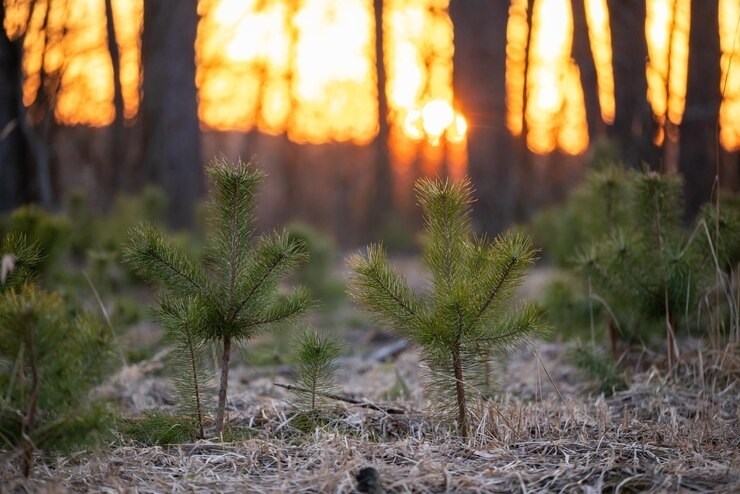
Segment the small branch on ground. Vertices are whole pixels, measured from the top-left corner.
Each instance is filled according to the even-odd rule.
[[[404,414],[407,412],[399,408],[394,408],[390,406],[378,405],[364,400],[360,400],[346,396],[336,394],[316,392],[317,394],[323,397],[356,405],[364,408],[368,408],[390,414]],[[274,385],[292,391],[310,393],[310,390],[295,385],[279,383],[275,382]]]

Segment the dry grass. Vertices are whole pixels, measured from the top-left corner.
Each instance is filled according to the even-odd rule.
[[[563,361],[563,349],[557,344],[539,344],[538,351],[565,400],[561,401],[531,350],[515,355],[502,376],[504,393],[479,410],[480,425],[471,439],[463,443],[424,414],[417,353],[405,351],[394,364],[370,364],[358,358],[343,361],[344,390],[356,390],[355,395],[378,401],[400,376],[412,392],[407,401],[393,404],[407,411],[402,414],[389,414],[339,402],[331,412],[332,421],[307,433],[296,429],[288,392],[272,385],[281,376],[255,377],[255,370],[237,369],[232,381],[231,429],[246,438],[225,443],[216,440],[163,448],[126,444],[113,446],[107,453],[56,460],[52,465],[38,462],[31,481],[20,478],[15,467],[5,462],[0,470],[0,492],[226,492],[351,493],[355,487],[354,472],[369,465],[378,470],[387,492],[740,492],[740,442],[737,375],[724,373],[721,381],[714,378],[714,389],[696,375],[701,367],[708,379],[717,374],[686,352],[680,378],[666,378],[653,367],[634,376],[631,388],[608,399],[580,395],[576,372]],[[167,406],[166,386],[152,376],[157,362],[127,369],[108,388],[133,415],[143,408]]]

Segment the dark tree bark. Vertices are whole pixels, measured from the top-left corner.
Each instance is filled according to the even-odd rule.
[[[572,54],[574,59],[579,67],[581,83],[583,90],[589,138],[593,142],[595,137],[605,132],[605,127],[602,121],[599,102],[597,74],[594,60],[591,48],[584,0],[572,0],[573,22],[573,43]]]
[[[149,181],[163,188],[169,197],[168,220],[172,226],[178,228],[192,226],[194,219],[194,208],[204,189],[204,179],[202,163],[195,77],[194,48],[198,18],[196,0],[145,0],[144,5],[144,25],[142,39],[143,94],[142,111],[144,138],[144,165]]]
[[[5,18],[5,10],[4,3],[0,1],[0,212],[8,211],[28,201],[30,197],[28,186],[30,178],[28,174],[28,147],[21,128],[22,89],[21,48],[22,39],[10,40],[2,26]]]
[[[126,161],[126,149],[124,121],[124,103],[120,73],[120,55],[116,38],[116,31],[112,4],[112,0],[105,0],[106,25],[108,46],[113,74],[113,87],[114,120],[110,126],[111,138],[111,159],[108,170],[103,174],[107,177],[106,184],[111,192],[121,190],[130,191],[131,179]]]
[[[658,166],[658,154],[652,140],[657,128],[646,96],[647,88],[645,69],[647,58],[647,42],[645,36],[646,0],[607,0],[610,20],[615,93],[615,121],[607,130],[607,135],[616,142],[625,163],[630,166],[639,167],[643,161],[654,167]]]
[[[535,189],[540,190],[541,181],[539,168],[528,148],[527,143],[528,126],[526,118],[527,104],[527,89],[529,73],[529,53],[532,37],[534,0],[527,0],[526,15],[527,33],[525,47],[524,71],[522,101],[522,129],[520,135],[512,138],[512,150],[511,157],[517,168],[517,175],[520,183],[534,184]],[[532,201],[532,197],[517,194],[516,203],[516,210],[520,212],[520,216],[525,216],[536,206],[533,202],[538,202],[540,197],[535,197],[535,201]]]
[[[456,99],[469,123],[468,145],[469,165],[469,174],[476,190],[476,206],[474,210],[474,220],[478,229],[491,233],[501,232],[514,218],[516,190],[512,171],[517,164],[511,162],[511,137],[505,125],[505,98],[506,30],[510,0],[453,0],[450,5],[450,15],[454,24],[455,44],[453,83]]]
[[[691,2],[691,16],[686,104],[683,120],[679,127],[679,170],[685,178],[686,215],[688,220],[696,214],[700,206],[710,198],[715,177],[718,173],[717,164],[717,139],[716,126],[721,101],[720,86],[720,54],[718,12],[718,1]]]
[[[378,102],[378,133],[373,143],[375,154],[375,166],[374,189],[376,193],[373,203],[368,205],[370,216],[368,223],[369,229],[376,232],[384,227],[388,219],[388,215],[392,209],[392,177],[388,145],[389,133],[388,110],[388,103],[386,91],[386,84],[387,80],[385,67],[384,46],[384,29],[383,0],[373,0],[375,28],[376,76],[376,82]]]
[[[40,80],[35,99],[27,110],[23,105],[20,111],[21,115],[20,122],[30,153],[34,166],[31,187],[33,198],[49,209],[55,206],[56,201],[54,195],[52,183],[52,164],[53,152],[51,144],[57,126],[54,117],[54,107],[61,80],[61,68],[51,72],[44,70],[47,47],[56,42],[61,42],[64,35],[64,30],[53,30],[49,25],[49,16],[51,11],[60,7],[66,9],[66,2],[49,0],[46,6],[41,2],[31,2],[31,16],[35,15],[35,9],[44,9],[44,18],[42,26],[44,46],[40,47],[41,59],[39,76]],[[30,16],[26,24],[30,25]]]

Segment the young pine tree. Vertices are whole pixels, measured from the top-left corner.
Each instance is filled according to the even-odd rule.
[[[89,401],[89,392],[94,385],[98,384],[111,368],[112,359],[110,334],[101,323],[66,303],[59,293],[43,290],[34,282],[35,270],[41,258],[37,244],[28,244],[23,236],[8,233],[0,246],[0,390],[0,452],[10,450],[20,454],[24,476],[29,476],[32,470],[35,452],[41,450],[58,452],[68,450],[96,437],[98,431],[102,430],[106,412]]]
[[[208,215],[212,228],[207,243],[207,260],[201,265],[190,259],[172,242],[167,241],[162,234],[151,226],[142,226],[131,231],[123,260],[141,277],[162,287],[163,293],[157,312],[169,333],[178,343],[176,353],[182,364],[178,379],[186,393],[184,401],[195,405],[195,412],[202,427],[203,405],[203,378],[199,370],[204,345],[215,342],[220,346],[221,363],[215,433],[220,434],[224,425],[230,358],[235,344],[247,342],[257,334],[276,323],[297,316],[307,308],[309,301],[305,290],[298,289],[283,297],[277,290],[279,281],[294,268],[306,260],[305,246],[301,242],[291,241],[285,233],[266,234],[255,238],[255,195],[263,174],[248,163],[239,162],[232,165],[221,158],[208,165],[207,172],[212,184]]]
[[[343,347],[335,339],[308,329],[301,337],[299,341],[297,384],[296,394],[313,419],[317,416],[319,407],[327,394],[336,392],[337,388],[336,374],[337,370],[337,359],[341,353]]]
[[[488,379],[484,374],[495,351],[521,343],[542,329],[540,308],[533,304],[525,303],[515,307],[511,303],[515,290],[522,282],[526,271],[535,261],[535,252],[529,239],[521,234],[504,233],[489,244],[486,238],[474,236],[470,223],[471,185],[468,179],[456,182],[421,179],[416,185],[416,192],[425,217],[426,240],[423,261],[430,274],[427,297],[415,293],[400,275],[390,267],[385,251],[381,245],[370,245],[366,255],[353,255],[348,262],[353,272],[349,288],[350,295],[369,310],[379,321],[421,347],[422,357],[428,364],[432,373],[431,385],[440,395],[443,407],[457,422],[458,432],[466,438],[470,430],[471,394],[476,385]]]
[[[674,354],[674,334],[680,327],[688,325],[695,306],[702,289],[713,272],[708,253],[698,241],[692,241],[684,225],[683,210],[682,180],[676,175],[661,175],[654,172],[624,172],[630,192],[625,203],[628,215],[607,234],[594,239],[588,249],[577,258],[577,266],[581,273],[589,278],[598,292],[611,306],[619,319],[623,334],[612,334],[612,349],[616,349],[616,339],[643,341],[662,327],[667,337],[667,355],[670,368]]]

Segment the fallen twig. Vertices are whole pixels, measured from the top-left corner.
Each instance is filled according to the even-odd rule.
[[[402,409],[389,406],[380,405],[364,400],[360,400],[346,396],[330,393],[316,392],[316,394],[326,398],[345,402],[365,408],[368,408],[390,414],[404,414],[407,412]],[[292,391],[309,393],[312,391],[299,386],[274,382],[273,385]]]

